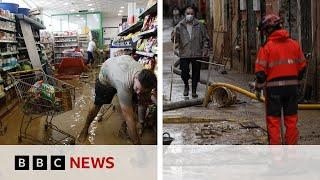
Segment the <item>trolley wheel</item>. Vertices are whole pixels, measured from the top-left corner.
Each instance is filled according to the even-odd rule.
[[[21,143],[22,141],[22,139],[20,135],[18,137],[18,142]]]

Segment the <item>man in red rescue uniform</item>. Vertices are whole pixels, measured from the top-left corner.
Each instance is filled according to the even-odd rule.
[[[265,16],[259,26],[259,30],[267,37],[267,41],[263,44],[258,53],[255,66],[256,82],[256,96],[260,99],[261,91],[264,88],[266,100],[266,117],[269,140],[269,144],[276,145],[281,144],[281,115],[283,111],[284,123],[286,128],[285,137],[285,144],[297,144],[299,134],[297,126],[298,117],[297,114],[298,105],[297,101],[299,82],[302,78],[306,67],[306,60],[301,49],[299,44],[294,40],[289,37],[289,32],[281,28],[282,24],[280,17],[274,14],[270,14]]]

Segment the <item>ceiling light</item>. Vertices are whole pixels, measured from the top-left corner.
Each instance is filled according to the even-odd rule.
[[[122,6],[119,8],[124,9],[124,6]]]
[[[69,3],[65,3],[62,5],[69,5]]]
[[[92,6],[92,4],[88,4],[88,6]]]
[[[94,8],[90,8],[91,12],[92,11],[96,10]]]
[[[119,13],[123,13],[123,10],[119,10]]]
[[[75,15],[79,17],[80,15],[79,14]]]
[[[122,16],[123,15],[119,13],[118,16]]]
[[[74,9],[69,10],[72,12],[73,12],[76,10]]]

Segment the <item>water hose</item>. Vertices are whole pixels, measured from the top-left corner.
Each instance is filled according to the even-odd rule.
[[[244,95],[252,99],[253,99],[257,100],[261,102],[265,102],[265,98],[263,97],[262,97],[259,99],[257,98],[255,94],[245,89],[226,83],[215,83],[209,82],[210,86],[209,85],[207,95],[204,99],[204,101],[203,103],[206,108],[210,100],[210,98],[212,94],[215,89],[221,87],[225,87],[233,91]],[[320,104],[298,104],[298,109],[301,110],[320,110]],[[181,71],[178,67],[180,63],[180,60],[178,60],[174,63],[173,72],[179,75],[181,74]],[[190,103],[186,104],[189,106],[183,106],[185,107],[197,105],[199,105],[195,102],[190,102]],[[203,84],[207,84],[206,80],[200,79],[200,83]],[[193,105],[192,103],[193,103],[195,104]]]
[[[242,88],[230,84],[224,83],[213,83],[209,86],[207,95],[204,99],[204,105],[206,108],[210,100],[210,96],[216,88],[221,87],[225,87],[235,92],[237,92],[246,96],[252,99],[253,99],[257,100],[261,102],[265,102],[265,98],[263,97],[262,97],[259,99],[257,98],[255,94]],[[298,109],[303,110],[320,110],[320,104],[298,104]]]

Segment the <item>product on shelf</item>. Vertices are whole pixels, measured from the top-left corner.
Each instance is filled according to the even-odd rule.
[[[14,33],[15,29],[16,29],[15,24],[14,22],[2,21],[0,19],[0,29],[4,30],[13,31]]]
[[[13,67],[17,65],[18,63],[17,58],[15,57],[12,57],[8,58],[0,58],[0,67],[5,69],[7,67]]]
[[[66,31],[62,32],[55,32],[53,33],[55,37],[56,36],[77,36],[77,32],[75,31]]]
[[[0,16],[8,19],[12,21],[16,20],[15,19],[15,15],[13,13],[9,13],[11,12],[7,10],[4,10],[0,8]]]
[[[16,39],[16,35],[12,33],[9,33],[0,31],[0,40],[7,41],[15,41]]]
[[[143,26],[141,30],[142,31],[146,31],[154,29],[158,28],[157,27],[157,17],[155,16],[147,15],[146,17],[145,15]]]

